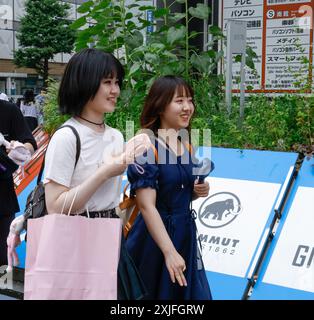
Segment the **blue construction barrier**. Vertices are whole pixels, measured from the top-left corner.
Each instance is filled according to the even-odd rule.
[[[212,148],[212,159],[215,164],[215,169],[207,180],[211,187],[209,196],[205,199],[201,198],[194,202],[193,206],[197,213],[197,222],[199,237],[202,248],[202,255],[212,293],[214,299],[242,299],[248,284],[248,279],[255,267],[274,215],[274,206],[290,168],[295,166],[298,155],[293,153],[216,148]]]
[[[314,299],[314,196],[314,158],[309,159],[305,158],[303,162],[283,211],[276,233],[263,262],[260,274],[253,288],[250,299],[273,299],[277,300],[282,299],[286,300],[309,299]]]
[[[214,299],[241,299],[245,297],[247,287],[259,261],[267,238],[273,223],[275,215],[275,208],[280,197],[287,193],[285,183],[288,175],[295,166],[298,155],[294,153],[214,148],[204,148],[198,150],[198,158],[211,151],[211,158],[215,165],[215,169],[207,179],[211,187],[209,196],[194,201],[193,206],[196,211],[198,231],[206,273]],[[19,203],[23,213],[27,196],[35,184],[35,180],[19,195]],[[17,249],[21,262],[20,268],[25,266],[25,242]],[[253,291],[252,298],[256,298],[260,288],[257,283]],[[126,182],[126,176],[124,176],[122,185],[123,189]],[[268,299],[268,293],[259,298]]]
[[[19,202],[20,212],[16,213],[16,217],[24,213],[27,198],[30,193],[34,188],[36,185],[37,179],[37,175],[28,186],[22,191],[18,197],[18,204]],[[25,259],[26,245],[25,241],[21,241],[23,242],[17,247],[17,253],[19,257],[20,261],[20,263],[19,267],[24,268],[25,266]],[[25,235],[24,231],[21,235],[21,239],[24,239]]]

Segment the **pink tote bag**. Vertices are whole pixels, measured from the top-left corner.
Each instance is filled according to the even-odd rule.
[[[122,223],[121,219],[101,218],[90,219],[86,217],[60,214],[50,214],[41,218],[28,220],[28,227],[25,269],[24,300],[117,300],[117,273],[120,250]]]

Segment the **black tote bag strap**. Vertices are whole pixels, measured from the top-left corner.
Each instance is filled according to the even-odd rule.
[[[60,127],[55,131],[57,131],[66,127],[70,128],[76,137],[76,158],[74,168],[75,168],[79,159],[80,155],[81,147],[81,143],[79,135],[77,131],[73,126],[69,125],[65,125]],[[45,153],[43,161],[38,175],[37,181],[37,185],[40,183],[44,169],[45,163],[45,157],[46,153]],[[48,149],[48,146],[47,147]]]

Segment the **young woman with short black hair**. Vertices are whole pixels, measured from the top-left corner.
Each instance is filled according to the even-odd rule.
[[[124,70],[119,61],[111,54],[95,49],[84,49],[72,57],[66,67],[59,90],[59,105],[61,113],[73,116],[63,124],[75,127],[79,135],[81,143],[81,153],[78,161],[75,166],[76,152],[76,138],[70,128],[63,128],[57,131],[52,137],[47,150],[45,162],[44,180],[47,210],[49,214],[54,213],[68,212],[72,201],[65,202],[66,197],[73,200],[76,190],[80,189],[73,205],[71,214],[75,214],[87,216],[87,209],[90,217],[118,218],[114,209],[119,205],[121,183],[122,179],[121,174],[126,170],[126,165],[120,156],[123,152],[124,140],[121,132],[107,125],[104,121],[104,114],[114,112],[124,75]],[[145,292],[142,282],[132,261],[128,255],[122,242],[118,272],[118,299],[141,299]]]

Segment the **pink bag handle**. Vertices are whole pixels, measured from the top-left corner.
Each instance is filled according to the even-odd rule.
[[[71,212],[73,205],[77,195],[78,191],[79,188],[77,187],[73,198],[67,215],[69,216]],[[61,214],[62,216],[65,206],[68,196],[68,192],[67,191],[66,196],[62,207]]]

